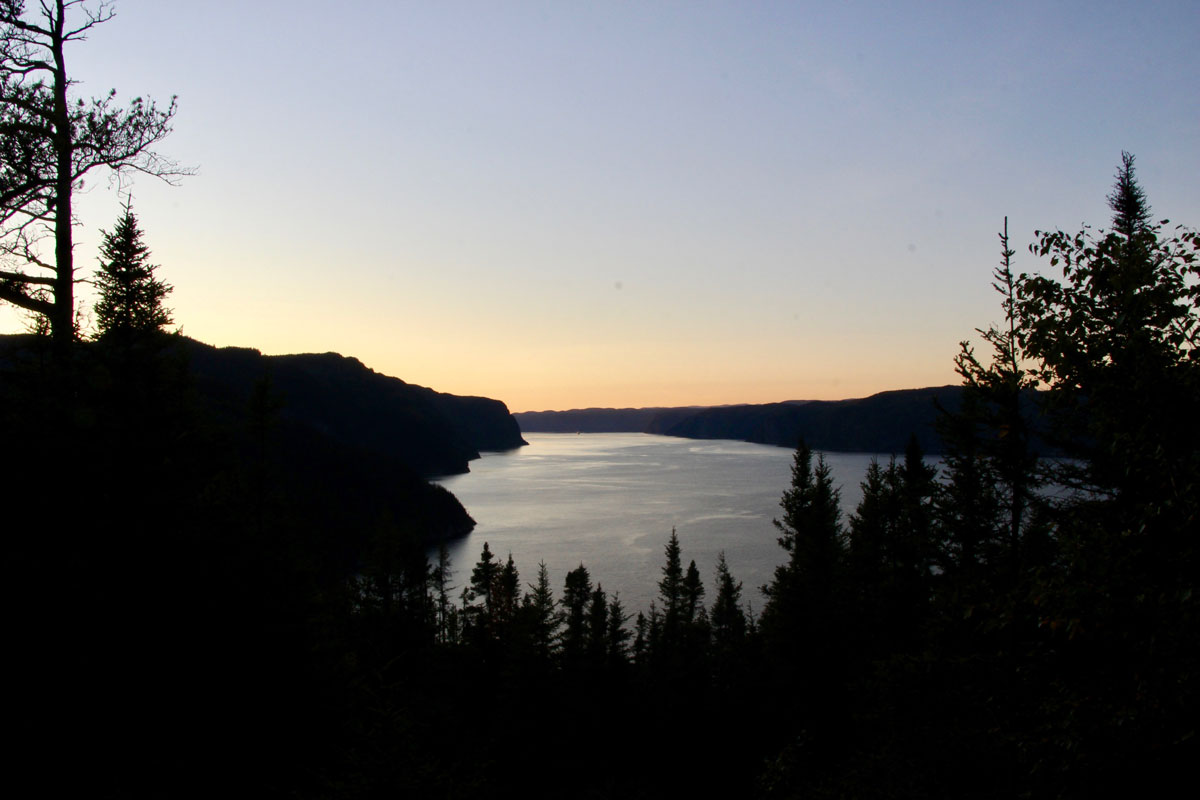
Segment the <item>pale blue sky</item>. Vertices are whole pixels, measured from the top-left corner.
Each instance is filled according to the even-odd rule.
[[[951,363],[958,341],[1000,315],[988,276],[999,255],[996,235],[1007,213],[1021,271],[1041,267],[1024,251],[1036,228],[1107,224],[1106,196],[1123,148],[1137,154],[1139,175],[1157,215],[1200,226],[1199,3],[946,3],[374,2],[117,0],[117,17],[68,54],[82,92],[181,98],[175,130],[160,150],[199,171],[175,189],[138,178],[133,200],[185,333],[211,343],[255,346],[269,353],[334,350],[357,356],[376,370],[445,391],[498,397],[517,410],[603,405],[722,403],[861,396],[878,390],[955,382]],[[81,207],[80,265],[94,266],[97,229],[112,225],[120,201],[96,179]]]

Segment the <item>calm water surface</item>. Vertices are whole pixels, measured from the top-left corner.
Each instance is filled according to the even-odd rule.
[[[609,592],[619,591],[627,611],[646,610],[657,593],[665,546],[673,527],[679,535],[685,567],[694,558],[705,583],[707,606],[715,595],[713,580],[718,553],[724,551],[734,577],[744,583],[743,599],[751,602],[757,614],[763,601],[759,588],[770,579],[775,566],[785,560],[771,519],[779,515],[779,498],[789,484],[793,452],[783,448],[723,440],[695,440],[640,434],[526,434],[529,445],[506,453],[489,453],[471,463],[471,472],[439,481],[458,497],[478,524],[471,535],[450,545],[455,587],[464,586],[486,540],[501,561],[511,552],[525,585],[535,581],[539,559],[546,562],[556,597],[560,597],[566,573],[583,562],[595,582]],[[860,484],[872,456],[868,454],[826,453],[836,485],[840,486],[844,514],[853,510],[861,496]]]

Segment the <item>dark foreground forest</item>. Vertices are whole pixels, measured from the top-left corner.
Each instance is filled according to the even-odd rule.
[[[860,506],[844,521],[824,460],[800,441],[777,523],[781,559],[756,615],[721,558],[716,574],[702,577],[665,521],[662,576],[650,608],[626,609],[582,563],[554,588],[544,568],[497,558],[486,545],[461,585],[449,586],[445,556],[429,560],[430,543],[469,531],[473,523],[453,495],[426,482],[429,474],[460,469],[477,450],[521,443],[503,404],[414,388],[332,355],[265,359],[253,351],[219,352],[171,333],[170,287],[157,275],[131,203],[102,240],[90,326],[77,312],[73,198],[85,178],[110,170],[174,179],[190,173],[153,150],[170,131],[176,103],[74,97],[63,52],[113,15],[108,3],[0,1],[0,299],[29,314],[31,334],[0,340],[0,498],[6,552],[9,762],[26,793],[115,798],[250,796],[307,798],[1012,797],[1160,796],[1188,785],[1197,759],[1197,544],[1200,497],[1200,236],[1153,218],[1128,154],[1121,158],[1107,230],[1037,232],[1030,250],[1050,275],[1013,273],[1006,225],[994,279],[1004,323],[982,331],[983,353],[964,343],[956,359],[962,402],[938,415],[941,474],[926,465],[915,437],[901,457],[867,470]],[[736,412],[749,437],[809,426],[813,436],[860,434],[860,425],[814,406]],[[728,430],[730,411],[697,414],[691,436]]]
[[[582,564],[554,588],[542,568],[499,558],[486,545],[461,585],[448,586],[446,558],[428,559],[429,543],[471,528],[455,497],[426,483],[427,473],[456,469],[486,442],[520,439],[456,416],[467,406],[506,418],[492,401],[437,397],[331,357],[288,357],[257,374],[265,359],[245,350],[231,378],[215,380],[210,350],[167,332],[175,322],[130,201],[101,244],[91,325],[78,316],[74,193],[106,170],[174,179],[191,173],[153,150],[170,133],[176,103],[77,97],[63,52],[113,16],[108,2],[0,0],[0,300],[28,313],[32,333],[0,343],[0,486],[9,608],[6,635],[10,783],[25,794],[124,798],[241,796],[309,798],[1012,797],[1163,796],[1189,785],[1197,762],[1198,520],[1200,501],[1200,235],[1154,218],[1127,154],[1117,170],[1108,229],[1037,232],[1029,249],[1047,275],[1014,273],[1006,223],[993,281],[1004,312],[1002,325],[981,331],[982,353],[965,343],[956,359],[962,405],[939,416],[943,468],[935,474],[914,439],[901,457],[868,469],[858,510],[844,521],[824,460],[800,441],[777,523],[781,561],[755,614],[722,560],[715,576],[701,576],[665,522],[662,576],[651,608],[627,609]],[[363,423],[381,396],[411,396],[415,405],[381,429]],[[376,399],[295,390],[339,375]]]
[[[41,758],[44,789],[70,783],[103,797],[251,795],[303,797],[1086,797],[1117,792],[1156,794],[1197,762],[1197,566],[1200,376],[1196,233],[1154,222],[1127,155],[1117,173],[1109,230],[1039,233],[1030,250],[1063,276],[1014,275],[1006,232],[994,278],[1004,312],[1004,326],[981,331],[986,353],[964,344],[955,364],[963,380],[963,406],[939,423],[947,451],[941,475],[925,463],[915,439],[900,459],[870,466],[857,512],[844,521],[824,460],[801,441],[776,526],[782,550],[765,607],[753,615],[722,559],[715,576],[700,576],[676,535],[665,529],[662,577],[650,609],[626,609],[583,564],[552,587],[544,569],[497,558],[486,545],[462,586],[448,586],[446,559],[427,560],[428,540],[453,501],[391,462],[296,431],[282,412],[288,400],[267,377],[214,407],[189,364],[195,347],[163,331],[170,317],[131,208],[105,238],[97,332],[89,342],[44,332],[8,342],[3,356],[4,506],[13,602],[9,648],[22,758]],[[1034,436],[1045,436],[1069,458],[1040,462]]]

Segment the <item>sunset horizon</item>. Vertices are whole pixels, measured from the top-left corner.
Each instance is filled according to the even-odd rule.
[[[817,9],[791,4],[625,7],[528,4],[351,4],[356,11],[330,15],[316,3],[262,4],[254,15],[228,0],[196,6],[120,0],[113,19],[67,50],[75,96],[179,98],[169,135],[154,148],[184,171],[171,185],[133,172],[115,184],[97,170],[75,197],[75,277],[92,279],[99,243],[130,198],[180,330],[198,340],[274,353],[340,352],[390,376],[445,392],[496,397],[515,410],[729,404],[860,397],[892,389],[953,383],[957,348],[1003,317],[989,277],[999,258],[997,234],[1008,216],[1017,272],[1054,272],[1026,250],[1038,231],[1105,224],[1104,197],[1122,150],[1134,153],[1157,216],[1199,219],[1200,119],[1176,88],[1200,83],[1191,24],[1158,25],[1161,16],[1197,20],[1189,3],[1090,6],[1016,4],[1000,7],[846,4]],[[84,335],[92,332],[93,287],[78,285]],[[25,316],[2,303],[0,333],[24,330]],[[341,66],[312,71],[311,53],[341,54]]]

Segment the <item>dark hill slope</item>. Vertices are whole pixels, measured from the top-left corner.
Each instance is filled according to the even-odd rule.
[[[0,428],[9,433],[24,420],[53,420],[52,436],[41,439],[68,441],[77,462],[91,465],[96,486],[127,470],[148,474],[165,488],[158,494],[163,517],[211,529],[273,526],[294,531],[311,531],[325,563],[352,563],[364,549],[366,532],[388,519],[425,543],[468,533],[475,524],[452,493],[427,481],[434,475],[464,472],[480,450],[513,448],[523,444],[517,424],[501,401],[443,394],[375,373],[356,360],[334,354],[267,356],[247,348],[217,348],[182,337],[167,337],[160,346],[140,354],[134,371],[118,380],[116,355],[95,343],[79,343],[73,358],[70,401],[50,396],[54,386],[66,383],[49,357],[48,342],[29,336],[0,336]],[[107,490],[98,504],[125,502],[127,488]]]
[[[486,398],[449,395],[374,372],[357,360],[333,353],[269,356],[245,348],[217,348],[188,340],[187,349],[193,377],[201,394],[216,408],[239,415],[255,386],[265,378],[282,403],[281,420],[306,426],[343,445],[396,460],[426,477],[467,472],[468,461],[478,457],[481,450],[506,450],[524,445],[518,424],[502,402]]]
[[[834,451],[902,452],[913,433],[927,452],[940,453],[943,447],[935,429],[939,405],[947,410],[957,410],[961,403],[961,386],[946,386],[884,392],[866,398],[834,401],[799,401],[754,405],[629,409],[586,409],[552,412],[524,412],[514,415],[525,432],[639,432],[702,439],[734,439],[794,448],[801,436],[815,449]]]
[[[698,439],[735,439],[794,448],[801,436],[815,450],[892,453],[903,452],[911,435],[916,435],[926,453],[940,453],[943,445],[935,430],[939,406],[953,412],[961,406],[961,386],[938,387],[884,392],[860,399],[736,406],[705,409],[672,424],[653,424],[647,432]]]

